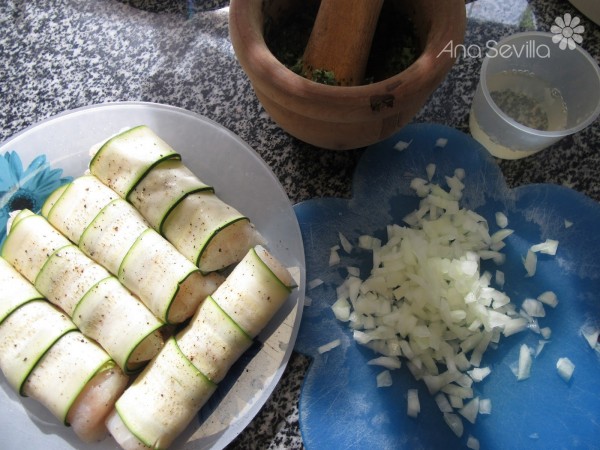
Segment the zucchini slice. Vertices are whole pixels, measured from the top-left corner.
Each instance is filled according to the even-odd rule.
[[[284,266],[277,260],[262,246],[257,246],[250,250],[240,263],[235,267],[226,279],[212,295],[213,300],[252,338],[256,337],[266,325],[288,297],[294,284],[293,278]]]
[[[50,254],[56,250],[70,244],[69,240],[57,231],[42,217],[33,213],[29,210],[22,210],[15,218],[4,243],[1,256],[29,281],[33,283]]]
[[[111,138],[103,144],[93,157],[89,166],[91,173],[116,192],[121,197],[127,199],[130,193],[151,169],[162,161],[169,159],[181,159],[180,155],[144,124],[127,130]],[[127,158],[122,157],[127,154]]]
[[[74,243],[78,243],[85,229],[107,204],[119,197],[114,191],[102,183],[95,176],[87,175],[75,179],[67,185],[60,196],[54,200],[51,207],[42,209],[42,215],[47,218],[49,222]]]
[[[38,300],[43,300],[44,298],[32,285],[5,260],[0,257],[0,324],[12,313],[17,310],[23,305],[31,301]]]
[[[23,396],[23,386],[30,374],[49,349],[66,333],[77,330],[76,326],[67,316],[45,300],[38,300],[23,305],[17,311],[6,318],[0,326],[0,367],[11,387]]]
[[[155,315],[166,322],[174,324],[182,322],[192,316],[202,301],[217,288],[224,279],[221,275],[214,273],[203,276],[197,267],[180,254],[177,250],[152,228],[147,228],[134,243],[123,260],[118,272],[118,277],[120,281],[138,295]]]
[[[108,429],[119,443],[128,438],[130,432],[141,444],[153,448],[166,449],[186,427],[216,389],[217,385],[212,382],[193,365],[180,350],[174,338],[170,337],[159,354],[150,363],[118,400],[115,406],[116,412],[107,422]],[[124,426],[129,433],[118,432]]]
[[[53,345],[40,360],[23,387],[24,394],[38,401],[51,411],[53,415],[67,425],[67,416],[71,407],[88,383],[99,372],[114,365],[107,353],[95,343],[84,336],[79,332],[75,331],[66,334]]]
[[[133,373],[159,352],[163,344],[163,340],[159,331],[163,325],[138,299],[132,296],[129,292],[116,278],[111,276],[100,281],[88,291],[77,305],[73,313],[73,320],[85,335],[97,341],[126,373]]]
[[[222,280],[221,276],[214,274],[203,276],[195,265],[178,252],[166,239],[153,230],[142,216],[131,204],[117,196],[113,191],[94,176],[86,176],[75,179],[51,209],[48,220],[58,229],[64,231],[72,241],[77,242],[84,253],[114,274],[131,291],[160,319],[169,323],[179,323],[189,318],[203,299],[215,290]]]
[[[200,180],[179,160],[167,160],[161,162],[152,169],[140,182],[131,193],[128,199],[131,203],[146,219],[157,232],[162,233],[162,225],[172,210],[188,195],[198,192],[213,192],[213,188]]]
[[[108,271],[85,255],[74,243],[54,251],[48,258],[34,281],[34,285],[53,303],[58,306],[71,316],[73,315],[75,308],[84,295],[95,285],[102,280],[110,276]]]
[[[252,339],[219,307],[210,295],[201,305],[188,326],[175,337],[183,354],[203,373],[215,383],[219,383],[224,377],[233,364],[253,343]]]
[[[251,247],[263,241],[250,220],[234,208],[221,200],[214,194],[210,192],[200,192],[185,197],[172,211],[164,222],[163,227],[164,236],[183,254],[200,268],[204,273],[222,269],[240,261]]]
[[[121,284],[116,277],[112,276],[95,263],[63,236],[42,217],[37,215],[28,215],[20,220],[12,228],[5,242],[4,251],[10,256],[9,263],[18,262],[12,265],[26,278],[51,302],[64,307],[84,334],[95,340],[104,348],[126,373],[133,372],[159,352],[163,342],[158,330],[165,325],[136,297]],[[71,284],[79,273],[76,285]],[[91,287],[91,281],[97,282]]]
[[[102,265],[114,275],[118,274],[119,268],[126,255],[137,239],[149,226],[142,216],[123,199],[117,198],[106,205],[87,227],[81,236],[79,246],[83,252]]]

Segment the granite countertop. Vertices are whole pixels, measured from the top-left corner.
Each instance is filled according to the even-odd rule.
[[[92,0],[4,0],[0,5],[0,142],[41,120],[66,110],[99,103],[125,101],[148,101],[179,106],[208,117],[234,132],[256,150],[278,177],[292,203],[323,196],[349,197],[353,170],[364,149],[341,152],[325,151],[301,142],[283,132],[266,114],[257,100],[245,75],[236,61],[228,35],[228,0]],[[510,186],[532,183],[553,183],[566,185],[600,201],[600,122],[596,123],[538,154],[522,160],[498,162]],[[549,30],[556,17],[569,13],[580,16],[585,27],[582,46],[600,62],[600,27],[584,17],[566,0],[477,0],[467,4],[468,22],[465,44],[481,47],[508,34],[529,29]],[[294,353],[278,387],[257,417],[228,448],[302,448],[298,419],[297,403],[300,387],[309,362],[304,356]],[[476,56],[460,54],[456,65],[419,114],[414,118],[414,122],[438,122],[468,133],[468,115],[482,59]]]

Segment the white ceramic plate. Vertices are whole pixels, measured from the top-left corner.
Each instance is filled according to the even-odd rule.
[[[208,119],[178,108],[150,103],[114,103],[87,107],[67,112],[44,121],[21,132],[0,146],[0,158],[9,151],[18,153],[26,176],[28,166],[40,155],[45,155],[51,169],[63,169],[62,175],[52,174],[55,179],[61,176],[77,177],[85,171],[89,161],[88,150],[94,144],[126,127],[144,124],[150,127],[183,156],[183,160],[204,182],[214,186],[217,195],[249,217],[268,242],[268,247],[287,267],[297,267],[300,284],[270,323],[257,338],[257,344],[248,351],[231,370],[207,405],[175,444],[174,448],[190,449],[222,448],[232,441],[260,410],[277,384],[290,357],[298,330],[304,299],[305,273],[302,240],[297,220],[287,196],[279,182],[265,163],[250,147],[229,131]],[[0,374],[0,427],[2,431],[2,449],[43,448],[47,450],[84,449],[106,450],[119,448],[110,436],[99,444],[87,445],[80,442],[71,430],[60,425],[54,417],[35,402],[15,394]],[[19,174],[6,172],[8,159],[4,155],[0,172],[0,209],[6,206],[2,199],[10,180],[19,178]],[[19,185],[25,189],[27,181],[20,179]],[[43,182],[39,182],[37,195],[43,188]]]

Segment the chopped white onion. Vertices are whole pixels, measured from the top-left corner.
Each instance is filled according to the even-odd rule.
[[[470,377],[476,382],[480,382],[481,381],[491,373],[491,369],[489,367],[485,367],[483,368],[474,368],[470,370],[467,372]]]
[[[392,386],[393,382],[392,379],[391,374],[388,370],[384,370],[377,375],[376,379],[376,383],[378,388],[384,387],[388,387]]]
[[[535,357],[537,358],[543,349],[549,342],[548,340],[539,340],[538,343],[538,345],[535,352]]]
[[[520,347],[518,363],[516,370],[516,376],[518,381],[524,380],[530,377],[530,373],[532,364],[532,352],[530,348],[526,344],[522,344]]]
[[[349,302],[348,302],[346,298],[340,297],[332,306],[331,308],[333,311],[336,318],[341,321],[346,322],[350,319],[351,310],[351,306]]]
[[[395,150],[402,151],[409,147],[412,142],[412,140],[408,142],[402,141],[398,141],[393,147]]]
[[[600,339],[600,327],[590,322],[586,322],[581,328],[580,332],[587,342],[592,349],[596,349],[600,348],[599,337]]]
[[[464,431],[464,427],[462,421],[458,415],[453,413],[444,413],[443,416],[444,420],[446,423],[457,437],[461,437]]]
[[[544,327],[540,328],[540,333],[544,339],[548,340],[551,336],[551,328],[549,327]]]
[[[565,219],[564,222],[565,229],[566,228],[570,228],[573,224],[573,222]]]
[[[319,354],[322,354],[331,350],[339,346],[341,343],[340,339],[336,339],[334,340],[318,347],[317,350]]]
[[[442,413],[449,412],[453,412],[453,408],[445,394],[440,392],[435,395],[434,399],[439,408]]]
[[[528,278],[534,276],[536,271],[537,265],[537,257],[536,253],[531,250],[528,250],[527,254],[524,260],[524,266],[526,270]]]
[[[316,278],[314,279],[309,281],[307,285],[308,290],[314,289],[315,288],[323,284],[324,283],[322,279],[318,278]]]
[[[568,357],[562,357],[557,360],[556,367],[559,375],[565,382],[569,382],[575,369],[575,366]]]
[[[523,310],[531,317],[545,317],[545,310],[543,305],[541,301],[534,299],[528,298],[523,301],[522,306]]]
[[[558,305],[558,301],[557,297],[555,293],[551,291],[546,291],[538,296],[537,299],[543,303],[554,308]]]
[[[436,165],[432,163],[431,163],[426,166],[426,171],[428,180],[430,181],[432,180],[436,170]]]
[[[399,358],[395,356],[382,356],[369,360],[367,364],[370,365],[375,365],[384,367],[388,369],[397,369],[401,367],[401,363]]]
[[[407,415],[410,417],[416,418],[420,412],[420,403],[418,395],[418,389],[408,389],[407,394]]]
[[[446,138],[438,138],[436,141],[435,146],[438,147],[444,147],[447,145],[448,139]]]
[[[479,412],[479,397],[475,397],[463,406],[459,411],[460,414],[471,423],[474,424],[476,420],[477,416]]]
[[[479,440],[474,437],[471,435],[470,435],[467,440],[467,444],[466,444],[469,449],[475,450],[479,450],[480,448],[480,444]]]
[[[338,233],[341,246],[346,253],[349,254],[353,251],[353,246],[347,238],[340,232]]]
[[[546,239],[545,242],[531,246],[530,250],[537,253],[537,252],[551,255],[555,255],[557,250],[558,244],[558,240]]]
[[[491,414],[492,410],[492,404],[491,399],[490,399],[484,398],[486,399],[480,399],[479,406],[479,413],[488,415]]]
[[[340,247],[338,245],[334,246],[330,249],[329,264],[330,267],[339,264],[341,259],[340,258],[338,251]]]
[[[430,163],[423,178],[414,178],[409,185],[419,198],[418,207],[404,218],[405,225],[391,224],[386,227],[386,241],[366,234],[359,236],[356,245],[361,251],[371,251],[373,266],[368,276],[361,278],[357,267],[347,267],[348,277],[336,290],[337,299],[332,308],[336,318],[349,324],[356,342],[371,349],[380,355],[367,363],[386,368],[377,377],[379,387],[388,386],[391,381],[390,371],[400,367],[400,358],[406,358],[406,366],[416,380],[423,380],[451,429],[460,437],[464,432],[461,416],[474,423],[477,415],[491,413],[491,401],[474,396],[473,382],[480,382],[490,374],[490,367],[479,367],[486,350],[496,348],[501,338],[529,329],[544,336],[536,318],[545,316],[544,305],[555,306],[555,300],[546,292],[536,299],[527,298],[520,310],[502,290],[505,283],[504,271],[496,270],[495,279],[492,271],[482,272],[481,262],[487,259],[501,265],[506,257],[501,251],[513,230],[507,228],[509,219],[501,211],[495,215],[499,230],[491,233],[486,218],[460,205],[464,187],[464,170],[456,169],[452,177],[444,177],[447,188],[431,182],[436,173],[436,166]],[[521,348],[515,374],[519,380],[527,378],[531,371],[532,350],[525,345]],[[549,251],[551,247],[531,247],[523,261],[528,277],[535,274],[537,262],[536,252]],[[417,390],[410,394],[407,412],[414,418],[419,412]],[[355,250],[353,245],[339,232],[339,244],[346,254]]]

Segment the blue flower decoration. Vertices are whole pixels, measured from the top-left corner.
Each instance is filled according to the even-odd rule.
[[[295,349],[311,358],[311,365],[304,379],[299,405],[299,421],[305,448],[384,449],[458,450],[466,448],[468,435],[476,437],[484,448],[520,449],[531,448],[597,448],[600,441],[600,424],[597,419],[600,408],[600,356],[580,334],[584,324],[600,324],[600,235],[596,232],[600,218],[600,205],[582,194],[558,185],[541,184],[509,189],[497,164],[483,148],[469,136],[456,130],[435,124],[411,124],[392,137],[366,150],[354,174],[352,199],[330,198],[313,199],[293,206],[302,232],[306,261],[306,280],[320,279],[322,283],[306,292],[313,302],[304,309]],[[445,187],[445,176],[452,176],[457,168],[465,169],[462,205],[485,217],[492,232],[496,231],[495,212],[504,212],[514,233],[505,240],[506,261],[501,267],[507,278],[503,289],[518,308],[525,298],[533,298],[547,290],[555,291],[560,303],[539,322],[552,330],[551,343],[534,359],[530,380],[517,381],[510,367],[518,360],[521,343],[535,349],[541,337],[533,331],[519,333],[501,340],[497,349],[485,352],[482,367],[491,367],[492,372],[484,381],[473,384],[474,394],[492,401],[493,414],[481,414],[474,425],[464,420],[464,433],[459,439],[445,423],[442,413],[422,381],[415,381],[404,360],[400,369],[392,371],[392,386],[377,388],[376,377],[384,368],[367,364],[377,354],[355,342],[350,327],[335,318],[330,306],[337,300],[336,288],[347,276],[346,266],[358,267],[365,278],[372,268],[372,253],[355,248],[350,253],[340,250],[341,264],[329,266],[330,248],[340,244],[339,231],[354,244],[363,233],[387,241],[385,225],[392,223],[403,224],[402,219],[417,208],[420,200],[409,186],[414,177],[427,178],[426,167],[430,162],[436,165],[433,181]],[[540,255],[535,276],[526,277],[522,259],[531,246],[548,238],[560,241],[556,256]],[[573,379],[567,384],[557,375],[556,362],[566,355],[576,366]],[[407,392],[408,388],[418,389],[421,411],[416,419],[407,416]],[[338,341],[338,347],[320,354],[319,346]]]
[[[61,177],[63,169],[52,169],[46,159],[45,155],[37,156],[24,171],[19,154],[9,151],[0,157],[0,246],[5,240],[7,222],[12,211],[26,208],[36,212],[40,210],[45,200],[56,188],[72,180],[72,177]]]

